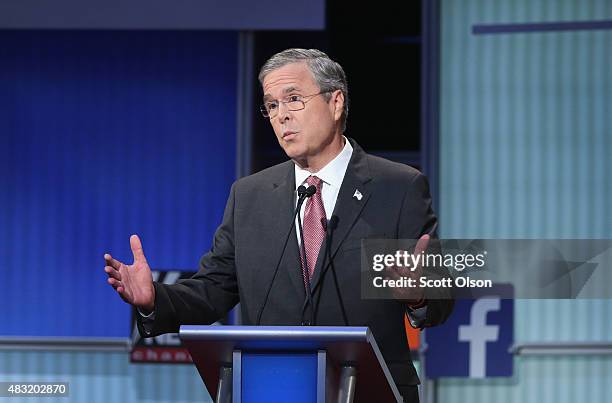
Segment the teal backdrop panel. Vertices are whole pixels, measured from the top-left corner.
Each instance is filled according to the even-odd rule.
[[[546,0],[441,0],[440,162],[439,191],[440,236],[449,238],[612,238],[612,68],[612,29],[541,32],[526,32],[474,35],[474,25],[606,21],[612,21],[612,1]],[[612,393],[612,365],[610,356],[520,356],[515,359],[515,376],[506,380],[467,381],[444,379],[438,385],[438,400],[446,402],[485,401],[531,402],[604,402]],[[612,300],[516,300],[515,342],[610,342],[612,338]]]

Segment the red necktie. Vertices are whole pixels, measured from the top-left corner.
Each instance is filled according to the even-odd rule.
[[[302,270],[305,283],[311,280],[316,265],[318,254],[325,236],[325,231],[321,220],[326,217],[321,194],[322,184],[321,179],[315,176],[309,176],[306,181],[309,186],[316,186],[317,192],[307,200],[305,208],[303,223],[303,237],[308,269],[308,278],[306,272],[304,265],[304,255],[300,253],[302,264]]]

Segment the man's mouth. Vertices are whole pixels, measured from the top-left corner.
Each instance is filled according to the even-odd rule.
[[[282,137],[284,139],[289,139],[297,133],[296,131],[284,131]]]

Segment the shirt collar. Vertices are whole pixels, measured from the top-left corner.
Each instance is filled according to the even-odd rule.
[[[334,187],[340,187],[347,169],[353,150],[353,148],[347,138],[343,136],[345,144],[342,150],[334,159],[324,166],[321,170],[316,173],[312,173],[305,169],[303,169],[296,164],[294,164],[295,170],[295,177],[296,189],[305,182],[308,177],[312,175],[317,177],[327,184]]]

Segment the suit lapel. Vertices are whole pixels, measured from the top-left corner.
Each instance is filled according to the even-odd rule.
[[[350,139],[353,149],[353,153],[343,180],[334,209],[333,215],[337,217],[337,226],[333,231],[332,237],[331,252],[333,258],[342,244],[367,203],[371,194],[370,182],[371,178],[367,161],[367,155],[354,140]],[[320,251],[319,256],[313,277],[312,288],[314,292],[320,280],[322,271],[323,258],[326,246],[324,242]],[[325,266],[329,265],[329,259],[326,259]]]

